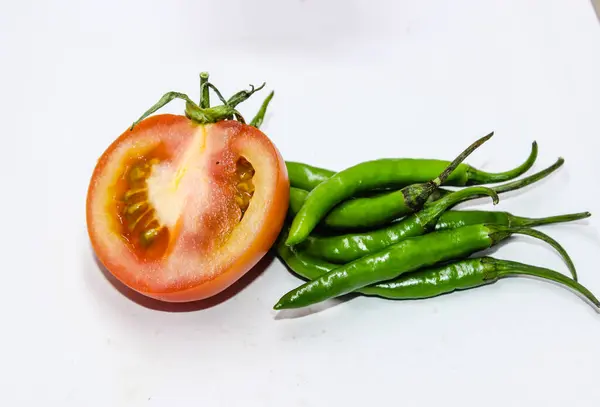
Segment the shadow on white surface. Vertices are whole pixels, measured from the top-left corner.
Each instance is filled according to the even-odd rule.
[[[225,290],[214,296],[206,299],[193,302],[181,303],[172,303],[156,300],[143,295],[126,286],[110,273],[99,260],[90,248],[91,255],[93,256],[97,269],[93,272],[101,272],[106,279],[118,292],[132,301],[143,307],[154,310],[173,313],[182,312],[192,312],[199,311],[217,306],[232,298],[242,291],[254,281],[273,262],[274,257],[270,251],[247,273]]]
[[[357,294],[348,294],[343,296],[342,296],[306,307],[294,309],[286,309],[278,311],[274,318],[276,320],[295,319],[309,316],[329,309],[353,299],[354,298],[360,296]],[[282,260],[282,266],[292,275],[298,278],[298,285],[302,284],[307,281],[296,273]]]
[[[344,296],[329,300],[310,306],[302,308],[294,309],[287,309],[279,311],[275,316],[275,320],[295,319],[310,316],[317,313],[330,309],[338,305],[340,305],[358,296],[357,294],[349,294]]]

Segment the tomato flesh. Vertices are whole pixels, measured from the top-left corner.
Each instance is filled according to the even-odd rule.
[[[283,159],[271,141],[256,128],[232,120],[199,126],[183,116],[159,115],[150,117],[122,135],[102,155],[93,174],[88,193],[87,208],[88,231],[96,254],[105,267],[121,281],[135,290],[151,297],[167,301],[189,301],[209,297],[225,289],[253,267],[273,244],[283,224],[289,199],[289,183]]]

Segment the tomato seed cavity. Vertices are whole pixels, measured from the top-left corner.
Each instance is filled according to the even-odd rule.
[[[242,214],[242,218],[247,210],[254,192],[254,185],[252,181],[255,171],[251,164],[243,157],[236,162],[236,173],[238,181],[236,188],[236,194],[235,198],[236,204],[240,207]]]
[[[152,167],[161,161],[155,157],[145,157],[136,160],[127,168],[121,182],[121,192],[117,204],[117,211],[121,226],[121,234],[133,247],[137,253],[142,255],[146,258],[158,258],[165,253],[169,238],[168,228],[161,225],[157,218],[155,212],[148,199],[147,179],[152,174]]]

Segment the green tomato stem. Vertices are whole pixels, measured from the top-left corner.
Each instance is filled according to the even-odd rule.
[[[268,106],[274,95],[274,91],[271,91],[267,97],[266,97],[261,106],[259,110],[256,114],[254,118],[251,120],[250,125],[255,127],[258,128],[262,125]]]
[[[209,108],[210,106],[210,98],[209,89],[207,85],[208,83],[209,76],[208,72],[204,72],[200,73],[200,91],[201,97],[199,105],[200,108]]]
[[[243,102],[249,98],[254,93],[259,91],[265,87],[266,83],[264,83],[256,89],[252,84],[248,85],[252,88],[248,91],[244,90],[238,92],[232,96],[227,100],[227,104],[233,108],[234,108],[239,104]]]
[[[200,86],[201,94],[200,105],[193,102],[186,94],[172,91],[164,94],[155,104],[142,114],[140,118],[133,123],[130,129],[131,131],[140,122],[176,98],[186,101],[185,110],[185,115],[191,120],[197,123],[202,124],[215,123],[219,121],[235,118],[242,123],[246,123],[243,117],[236,109],[236,106],[249,98],[251,95],[264,87],[265,83],[256,89],[252,84],[250,91],[244,90],[234,94],[227,102],[223,97],[216,87],[207,81],[209,76],[207,72],[200,73]],[[209,89],[213,89],[223,104],[219,106],[210,107]]]

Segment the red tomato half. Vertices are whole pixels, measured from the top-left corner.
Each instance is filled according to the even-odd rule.
[[[109,272],[126,285],[147,296],[165,301],[179,302],[203,299],[221,292],[250,270],[268,251],[277,237],[283,224],[289,200],[289,181],[283,158],[268,137],[256,128],[233,120],[204,125],[196,124],[182,115],[156,115],[146,119],[120,136],[101,156],[91,178],[87,199],[87,222],[89,235],[96,255]]]

